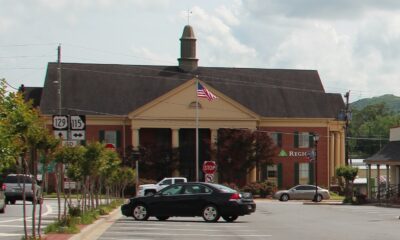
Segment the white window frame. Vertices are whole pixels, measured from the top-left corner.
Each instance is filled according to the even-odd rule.
[[[299,163],[299,184],[308,184],[309,182],[309,173],[310,169],[309,167],[309,163]]]
[[[117,131],[113,130],[107,130],[105,131],[104,132],[104,140],[105,144],[113,144],[116,148],[117,146]]]
[[[310,146],[309,141],[310,143],[310,133],[308,132],[302,132],[298,133],[298,142],[299,148],[309,148]]]

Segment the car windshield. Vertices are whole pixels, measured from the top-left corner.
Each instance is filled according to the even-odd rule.
[[[212,186],[216,188],[222,192],[230,193],[234,193],[238,191],[235,190],[230,188],[223,185],[215,184],[211,184]]]
[[[18,175],[19,176],[15,175],[14,175],[12,176],[7,176],[4,181],[4,183],[24,183],[22,182],[28,183],[32,183],[32,179],[28,176]]]

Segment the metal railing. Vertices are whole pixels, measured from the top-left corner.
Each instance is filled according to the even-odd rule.
[[[386,184],[381,184],[380,186],[376,186],[371,189],[371,196],[369,196],[369,200],[373,202],[382,203],[400,203],[400,185],[398,184],[391,184],[387,186]]]

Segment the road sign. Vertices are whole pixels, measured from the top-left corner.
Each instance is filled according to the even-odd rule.
[[[53,130],[68,130],[68,116],[66,115],[53,115]]]
[[[62,146],[70,147],[74,147],[77,146],[77,141],[62,141]]]
[[[56,138],[66,140],[68,139],[68,131],[66,130],[54,130],[53,133]]]
[[[209,183],[213,183],[214,181],[214,174],[206,174],[205,177],[205,182]]]
[[[77,115],[73,116],[70,116],[70,129],[73,130],[85,130],[86,126],[86,116],[84,115]]]
[[[217,165],[216,165],[215,161],[204,161],[203,166],[203,172],[207,174],[213,174],[217,171],[216,170]]]
[[[85,137],[85,131],[83,130],[71,130],[71,140],[83,140],[87,139]]]

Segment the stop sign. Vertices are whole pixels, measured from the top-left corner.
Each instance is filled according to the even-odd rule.
[[[216,168],[217,166],[215,162],[216,161],[204,161],[203,166],[203,172],[206,174],[214,174],[216,172]]]

